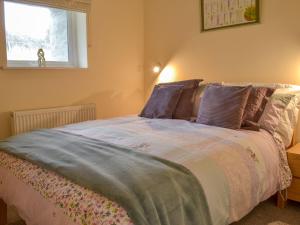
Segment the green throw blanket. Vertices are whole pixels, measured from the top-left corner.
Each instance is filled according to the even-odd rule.
[[[127,148],[69,133],[62,132],[57,130],[40,130],[34,132],[16,136],[0,142],[0,149],[8,153],[31,162],[44,168],[51,170],[77,184],[103,195],[119,204],[125,209],[135,225],[212,225],[207,202],[202,187],[194,176],[189,170],[182,166],[160,158],[137,152]]]

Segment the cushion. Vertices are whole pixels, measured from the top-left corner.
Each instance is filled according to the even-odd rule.
[[[183,89],[183,85],[168,85],[166,86],[156,85],[152,93],[150,98],[146,104],[140,115],[141,117],[150,118],[157,118],[172,119],[176,106],[181,95]]]
[[[298,117],[298,113],[299,111],[297,107],[298,103],[298,98],[296,95],[288,93],[277,93],[272,96],[270,100],[267,104],[265,110],[262,115],[259,121],[260,127],[268,131],[274,138],[286,148],[290,146],[292,139],[294,130],[297,123]]]
[[[223,85],[220,83],[213,82],[215,83],[201,83],[197,89],[195,91],[194,101],[193,105],[192,120],[190,121],[196,121],[200,106],[202,95],[203,97],[204,91],[207,85]]]
[[[202,98],[201,99],[200,107],[197,120],[197,123],[222,127],[232,129],[240,129],[244,112],[247,102],[252,86],[241,87],[237,86],[208,85],[205,90]]]
[[[183,90],[173,115],[173,118],[176,119],[190,120],[192,116],[193,112],[193,108],[195,92],[196,91],[198,87],[200,82],[204,80],[201,79],[196,79],[192,80],[188,80],[168,83],[159,84],[164,86],[173,85],[183,85]]]
[[[274,93],[275,89],[266,87],[253,87],[250,93],[247,103],[244,113],[243,117],[243,121],[247,121],[258,122],[262,114],[270,96]]]

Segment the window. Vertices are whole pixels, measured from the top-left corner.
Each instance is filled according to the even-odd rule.
[[[86,13],[56,8],[51,7],[4,1],[4,8],[6,51],[7,67],[52,67],[87,68],[88,65],[87,60],[87,17]],[[39,63],[38,51],[42,49],[42,62]]]

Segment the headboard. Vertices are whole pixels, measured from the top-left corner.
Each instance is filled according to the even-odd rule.
[[[262,86],[267,87],[271,87],[277,89],[276,91],[280,93],[290,93],[299,96],[299,100],[298,107],[300,110],[300,86],[296,85],[285,84],[271,83],[230,83],[220,82],[220,84],[225,85],[240,86],[244,86],[251,85],[259,87]],[[196,93],[195,94],[194,102],[193,117],[197,117],[198,112],[199,108],[200,102],[201,97],[205,88],[208,83],[201,83]],[[298,120],[297,124],[294,132],[293,143],[291,144],[295,145],[296,143],[300,143],[300,111],[299,109]]]

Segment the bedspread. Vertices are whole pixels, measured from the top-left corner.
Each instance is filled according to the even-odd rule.
[[[106,120],[92,121],[68,126],[58,129],[60,130],[128,147],[142,152],[160,157],[182,165],[191,170],[203,187],[208,203],[214,225],[224,225],[238,220],[247,214],[260,202],[270,197],[280,188],[280,163],[279,150],[272,137],[267,132],[237,131],[191,123],[186,121],[170,120],[146,119],[133,116]],[[132,225],[132,222],[124,209],[114,202],[105,197],[72,183],[54,173],[4,153],[0,153],[0,171],[1,175],[0,188],[0,197],[10,204],[16,205],[22,217],[27,220],[28,225],[42,224],[47,225],[71,224],[94,225]],[[36,205],[40,201],[46,200],[43,204],[47,213],[37,215],[36,211],[24,209],[25,203],[21,204],[16,198],[21,189],[11,186],[11,179],[17,179],[19,186],[26,185],[29,193],[43,197],[36,200],[32,197],[32,204]]]
[[[79,185],[109,198],[124,207],[127,213],[135,225],[212,225],[207,203],[206,198],[201,185],[191,172],[184,167],[171,161],[106,142],[78,135],[60,131],[53,129],[44,129],[35,131],[12,137],[0,142],[0,150],[13,155],[54,172]]]

